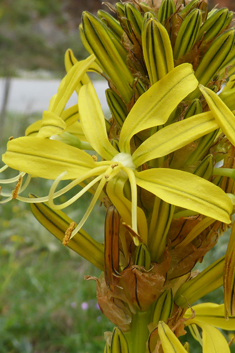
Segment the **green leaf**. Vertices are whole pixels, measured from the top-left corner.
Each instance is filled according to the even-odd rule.
[[[218,129],[218,125],[211,112],[206,112],[175,123],[167,126],[157,132],[143,142],[140,146],[133,154],[133,161],[136,166],[139,166],[144,163],[152,159],[161,157],[166,155],[194,141],[202,136],[207,134],[217,129]]]
[[[233,207],[229,197],[218,187],[202,178],[192,174],[178,170],[163,168],[154,169],[156,168],[140,172],[136,172],[136,184],[149,191],[165,201],[174,205],[188,209],[218,220],[225,223],[230,223],[230,217]]]
[[[131,110],[126,119],[121,130],[119,144],[121,152],[130,153],[130,140],[136,133],[154,126],[158,126],[164,124],[168,119],[171,113],[184,98],[197,87],[198,83],[194,75],[192,67],[190,64],[185,63],[176,67],[155,84],[139,98]]]
[[[67,175],[64,175],[63,180],[78,178],[95,167],[95,164],[91,156],[87,153],[74,147],[70,146],[58,141],[31,137],[23,137],[15,139],[8,142],[6,152],[3,156],[3,161],[9,166],[14,169],[19,170],[32,175],[46,179],[55,179],[63,172],[67,171]]]
[[[92,84],[89,84],[84,86],[80,89],[78,103],[80,116],[80,120],[82,128],[87,140],[97,153],[104,159],[109,160],[113,158],[118,152],[111,144],[108,139],[105,122],[105,118],[99,101],[95,90]]]

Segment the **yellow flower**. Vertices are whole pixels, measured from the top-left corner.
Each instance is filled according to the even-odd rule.
[[[37,177],[55,180],[47,198],[28,199],[28,203],[49,201],[49,205],[55,209],[62,209],[74,202],[92,187],[98,183],[92,200],[82,219],[72,233],[73,237],[83,225],[101,194],[105,186],[108,196],[119,212],[124,222],[132,226],[133,231],[139,234],[143,242],[147,244],[147,222],[143,210],[137,207],[137,186],[152,193],[166,202],[219,220],[226,223],[230,223],[230,215],[232,211],[232,204],[228,196],[220,188],[200,177],[180,170],[165,168],[152,168],[145,170],[141,170],[141,166],[153,159],[162,157],[217,129],[219,124],[210,111],[164,127],[148,138],[132,153],[131,148],[131,138],[140,131],[165,124],[172,112],[189,93],[195,90],[198,84],[190,64],[182,64],[173,69],[154,85],[138,99],[128,115],[121,129],[118,150],[109,142],[106,129],[105,118],[93,86],[90,82],[79,89],[78,108],[81,127],[86,140],[102,160],[97,160],[83,150],[70,146],[58,141],[45,138],[50,136],[61,128],[61,115],[67,99],[63,93],[67,86],[64,84],[51,106],[56,108],[45,120],[36,137],[25,136],[8,142],[7,151],[3,156],[3,161],[12,168],[19,170]],[[69,200],[59,205],[55,205],[53,199],[65,193],[76,185],[80,184],[92,177],[92,179],[83,189]],[[125,184],[129,179],[131,194],[131,202],[125,197],[123,189]],[[58,191],[55,190],[61,180],[72,180],[67,186]],[[24,197],[15,196],[23,201],[27,201]],[[63,104],[60,103],[58,96],[63,98]],[[63,79],[68,85],[71,80]]]

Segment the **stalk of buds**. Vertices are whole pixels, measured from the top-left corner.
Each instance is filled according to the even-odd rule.
[[[104,272],[99,278],[87,277],[96,281],[99,306],[108,319],[116,325],[112,333],[106,334],[105,353],[160,353],[189,352],[189,343],[181,344],[178,337],[184,335],[186,326],[203,345],[203,352],[229,352],[229,346],[222,333],[214,327],[211,304],[205,304],[203,316],[201,307],[191,307],[199,299],[224,284],[224,306],[215,306],[215,326],[234,331],[235,285],[234,225],[226,254],[200,273],[192,269],[216,244],[220,235],[230,226],[235,203],[234,191],[235,129],[234,109],[235,105],[235,30],[232,26],[233,13],[226,8],[209,10],[206,0],[162,0],[160,5],[152,1],[132,0],[111,5],[105,2],[112,14],[100,9],[96,16],[84,11],[79,29],[83,45],[91,56],[83,62],[78,62],[70,49],[65,56],[66,76],[43,119],[29,127],[26,132],[26,140],[10,141],[4,159],[7,165],[18,165],[18,154],[22,153],[25,162],[19,163],[19,169],[26,173],[30,172],[24,147],[29,140],[33,143],[39,171],[33,170],[32,175],[55,180],[46,203],[41,199],[33,198],[31,209],[35,216],[52,234]],[[81,229],[98,198],[106,209],[104,246],[94,240]],[[88,189],[95,196],[78,226],[59,210],[75,201]],[[110,85],[105,94],[112,118],[105,120],[87,71],[92,71],[104,76]],[[52,200],[78,184],[84,188],[68,201],[58,206]],[[63,111],[64,103],[59,97],[68,97],[72,88],[79,94],[78,106]],[[55,155],[52,159],[55,170],[49,176],[41,161],[46,165],[48,158],[47,152],[37,152],[42,147]],[[72,180],[68,186],[56,192],[60,179]],[[95,151],[92,157],[83,151],[88,149]],[[201,338],[198,326],[203,333]]]

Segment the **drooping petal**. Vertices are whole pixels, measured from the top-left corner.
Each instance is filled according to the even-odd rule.
[[[219,96],[210,89],[200,85],[199,87],[205,98],[214,117],[224,133],[233,145],[235,145],[235,116],[222,100],[221,100]]]
[[[132,204],[124,195],[123,189],[126,181],[126,179],[118,176],[108,182],[106,189],[108,195],[111,201],[117,209],[123,220],[127,225],[131,225],[132,221],[132,213],[131,215],[132,208]],[[147,236],[148,232],[147,225],[147,221],[144,213],[141,208],[137,207],[137,221],[138,231],[141,238],[144,243],[147,244]]]
[[[142,143],[133,154],[133,161],[136,166],[138,166],[152,159],[161,157],[166,155],[178,149],[183,147],[201,137],[217,129],[218,129],[218,125],[211,112],[206,112],[175,123],[167,126],[151,136]]]
[[[80,89],[78,102],[80,117],[80,121],[82,125],[82,128],[87,140],[97,153],[105,159],[108,160],[113,158],[118,152],[111,144],[108,139],[107,134],[105,123],[105,118],[99,101],[95,90],[92,84],[89,84],[84,86]]]
[[[188,320],[186,323],[187,326],[193,324],[195,324],[199,326],[202,330],[203,351],[203,352],[208,353],[206,352],[215,353],[230,353],[230,350],[227,342],[225,338],[219,330],[212,326],[202,322],[195,319],[191,319],[193,320]]]
[[[158,325],[158,331],[162,345],[163,351],[165,353],[187,353],[187,352],[179,340],[172,331],[167,324],[166,324],[162,321],[160,321]]]
[[[124,123],[121,132],[119,145],[121,152],[130,153],[130,141],[133,135],[147,128],[164,124],[168,119],[171,113],[184,98],[197,87],[198,82],[193,73],[192,66],[186,63],[176,67],[160,80],[156,83],[146,92],[139,98],[131,110]]]
[[[33,137],[20,137],[22,138],[14,139],[8,142],[6,153],[3,156],[3,161],[12,168],[18,170],[23,171],[32,175],[46,179],[54,179],[67,170],[67,174],[63,178],[64,180],[77,178],[95,167],[95,164],[91,156],[85,152],[76,148],[62,143],[58,141],[46,139],[41,139]]]
[[[141,187],[151,192],[168,203],[191,210],[226,223],[230,223],[230,216],[233,206],[228,196],[220,188],[204,179],[192,174],[178,170],[163,168],[154,169],[156,168],[140,172],[136,172],[136,183]]]
[[[190,319],[194,313],[195,315],[196,320],[222,329],[231,331],[235,329],[235,316],[231,317],[227,320],[224,315],[224,304],[218,305],[219,304],[209,303],[201,303],[190,308],[185,312],[184,317]]]

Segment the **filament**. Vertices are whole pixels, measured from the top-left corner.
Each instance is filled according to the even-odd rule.
[[[65,174],[66,173],[62,173],[54,182],[50,190],[49,195],[49,205],[54,209],[62,209],[68,206],[74,202],[79,198],[96,183],[102,178],[103,174],[99,176],[86,185],[81,191],[65,202],[59,205],[55,205],[53,201],[53,199],[64,194],[65,193],[75,186],[79,184],[88,178],[98,173],[103,172],[107,169],[107,165],[105,169],[105,167],[96,168],[86,173],[82,176],[76,179],[60,190],[55,193],[55,191],[59,183]]]
[[[102,192],[103,188],[106,183],[106,179],[104,175],[103,175],[98,187],[87,210],[83,217],[77,226],[73,231],[70,239],[80,230],[88,218],[97,201],[99,197],[101,192]]]
[[[129,168],[124,167],[123,169],[126,173],[128,176],[130,182],[131,190],[131,195],[132,201],[131,199],[132,209],[132,228],[134,231],[134,232],[138,233],[137,226],[137,189],[135,176],[133,171]]]

